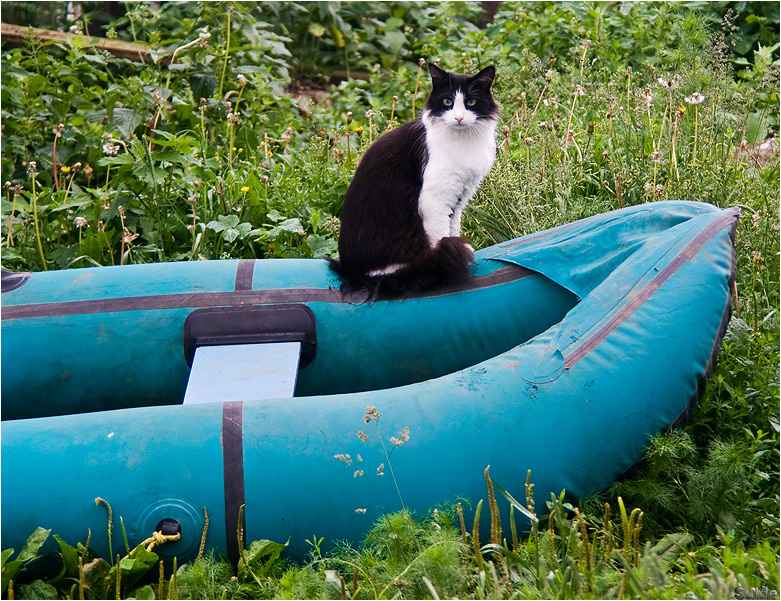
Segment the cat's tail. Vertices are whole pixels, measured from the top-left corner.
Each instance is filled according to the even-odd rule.
[[[331,268],[345,280],[348,288],[368,290],[371,299],[403,298],[419,292],[430,291],[464,279],[468,278],[474,261],[473,252],[468,240],[462,237],[445,237],[433,248],[419,255],[409,264],[392,273],[375,276],[362,272],[349,271],[338,261],[329,258]]]

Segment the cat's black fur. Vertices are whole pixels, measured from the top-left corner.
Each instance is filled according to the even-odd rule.
[[[383,135],[367,150],[358,167],[347,193],[341,216],[341,231],[339,241],[339,261],[331,260],[331,267],[354,288],[366,288],[374,297],[396,297],[418,291],[429,290],[469,276],[472,259],[472,249],[466,240],[457,236],[445,236],[432,247],[425,231],[418,204],[429,154],[426,142],[427,131],[422,116]],[[489,91],[495,70],[491,66],[473,77],[445,72],[430,64],[434,87],[424,109],[435,117],[447,111],[441,99],[454,95],[456,90],[468,91],[475,101],[470,110],[478,114],[478,118],[486,116],[496,119],[498,108]],[[399,264],[405,265],[394,272],[380,275],[371,274]]]

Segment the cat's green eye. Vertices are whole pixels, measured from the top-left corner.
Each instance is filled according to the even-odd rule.
[[[472,107],[476,105],[477,102],[476,99],[468,99],[465,104],[466,104],[466,106]]]
[[[444,106],[449,107],[453,105],[453,103],[452,99],[448,98],[446,98],[442,100]]]

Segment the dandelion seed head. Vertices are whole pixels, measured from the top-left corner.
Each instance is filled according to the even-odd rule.
[[[684,99],[686,103],[694,105],[698,105],[704,101],[706,97],[698,92],[694,92],[692,95],[688,96]]]

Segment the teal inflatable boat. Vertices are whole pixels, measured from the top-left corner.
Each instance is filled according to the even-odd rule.
[[[507,490],[518,492],[531,468],[539,503],[563,489],[576,498],[601,491],[639,459],[651,435],[684,421],[702,392],[730,316],[737,211],[693,202],[658,202],[604,214],[477,251],[472,277],[454,287],[400,300],[370,302],[342,291],[338,280],[322,260],[244,260],[138,265],[41,273],[2,273],[2,548],[19,547],[37,526],[48,528],[70,542],[87,540],[97,553],[108,553],[105,509],[94,504],[97,496],[107,500],[122,519],[131,545],[147,538],[167,518],[182,532],[179,541],[157,548],[161,556],[186,560],[197,554],[207,509],[209,520],[207,546],[237,557],[240,519],[247,539],[289,540],[292,556],[303,556],[309,536],[357,542],[380,513],[406,508],[422,511],[449,499],[485,497],[484,467]],[[183,402],[195,380],[194,362],[208,348],[283,348],[286,342],[296,344],[298,364],[292,396],[276,399],[247,388],[237,397],[228,395],[231,367],[210,371],[211,393],[196,403]],[[121,529],[114,527],[113,549],[123,549]]]

